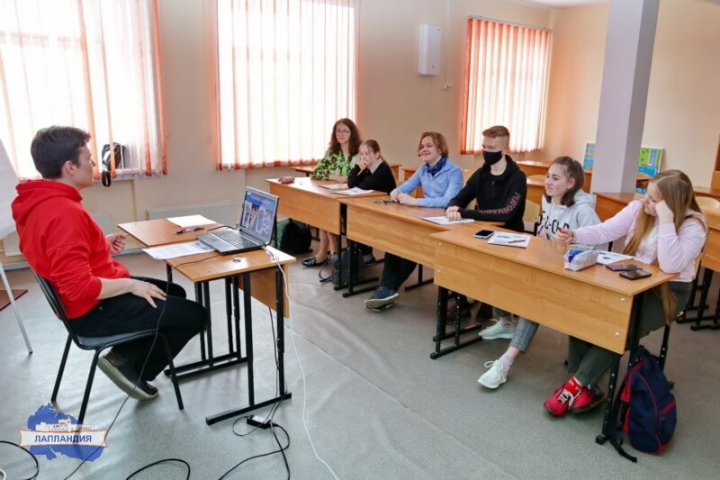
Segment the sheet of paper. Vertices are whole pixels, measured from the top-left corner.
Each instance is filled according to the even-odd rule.
[[[493,244],[523,248],[527,248],[530,242],[531,236],[529,235],[518,234],[514,234],[502,232],[496,232],[488,241],[489,244]]]
[[[429,221],[436,224],[445,225],[461,223],[471,223],[475,220],[471,219],[451,220],[444,216],[438,216],[434,217],[423,217],[423,220]]]
[[[194,242],[183,243],[143,249],[143,251],[155,259],[162,260],[179,257],[214,251],[214,249],[203,243],[198,241]]]
[[[167,220],[177,225],[182,228],[192,227],[212,224],[217,223],[201,215],[188,215],[190,216],[175,217],[167,218]]]
[[[336,183],[334,184],[321,184],[319,185],[320,187],[332,190],[346,190],[349,188],[348,187],[347,183],[338,184]]]
[[[347,196],[365,194],[373,192],[373,190],[365,190],[359,188],[359,187],[355,187],[353,188],[348,190],[340,191],[336,191],[335,193],[343,195],[349,195]]]
[[[633,257],[631,256],[617,253],[608,251],[599,251],[598,253],[597,262],[601,264],[605,265],[624,260],[632,259]]]

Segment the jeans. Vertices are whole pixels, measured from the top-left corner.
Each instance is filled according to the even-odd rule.
[[[145,299],[129,293],[101,300],[95,307],[83,316],[69,320],[76,334],[89,337],[98,336],[107,336],[157,328],[166,338],[173,358],[179,353],[189,340],[207,326],[207,310],[197,302],[186,299],[185,291],[181,286],[156,279],[133,277],[156,285],[168,293],[166,300],[154,299],[158,308],[153,308]],[[145,338],[114,347],[115,353],[132,362],[144,381],[152,381],[168,364],[165,348],[162,341],[151,338]]]

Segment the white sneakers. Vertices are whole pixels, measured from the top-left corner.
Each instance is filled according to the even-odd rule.
[[[496,389],[501,385],[507,381],[507,374],[499,360],[486,362],[484,365],[489,370],[478,378],[478,383],[483,386],[490,389]]]
[[[480,331],[478,335],[485,340],[506,339],[512,339],[516,328],[515,323],[510,327],[506,327],[502,325],[501,321],[498,321],[493,325]]]

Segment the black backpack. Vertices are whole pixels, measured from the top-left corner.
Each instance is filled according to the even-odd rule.
[[[334,285],[339,287],[347,285],[350,271],[350,260],[351,256],[349,250],[343,250],[340,259],[340,266],[334,270],[331,275],[331,280]],[[362,255],[358,254],[356,257],[356,262],[355,271],[357,280],[363,280],[364,276],[363,277],[364,264]]]
[[[623,429],[634,449],[647,453],[658,454],[665,450],[673,435],[677,421],[676,402],[658,359],[647,351],[642,345],[631,353],[631,365],[619,389],[620,401],[615,404],[610,418],[613,425],[617,424],[618,418],[624,410]],[[629,455],[622,448],[622,440],[615,426],[610,435],[611,443],[622,456],[634,462],[638,459]]]
[[[280,230],[279,250],[291,255],[306,253],[310,250],[311,242],[311,236],[309,228],[305,224],[288,219],[286,224]]]

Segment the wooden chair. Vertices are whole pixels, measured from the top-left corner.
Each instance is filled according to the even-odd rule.
[[[83,423],[98,361],[100,353],[108,348],[143,338],[151,338],[157,335],[157,340],[162,342],[165,348],[169,362],[170,375],[174,387],[179,409],[183,410],[184,406],[177,380],[171,352],[165,337],[155,329],[151,329],[104,337],[86,337],[77,335],[73,330],[71,324],[67,317],[57,292],[47,279],[41,277],[32,271],[54,313],[63,323],[68,332],[68,336],[50,401],[55,403],[64,371],[71,343],[75,343],[80,349],[94,352],[79,415],[77,419],[79,425]]]

